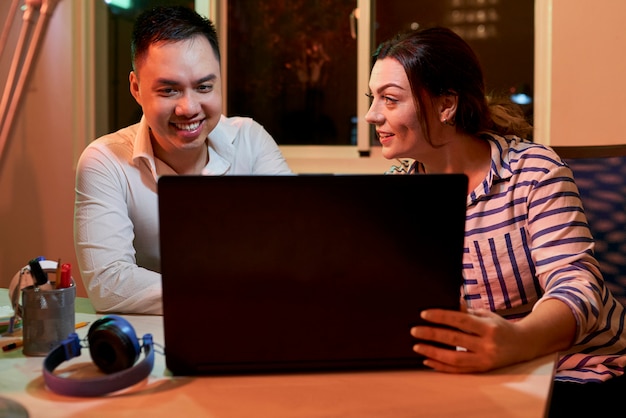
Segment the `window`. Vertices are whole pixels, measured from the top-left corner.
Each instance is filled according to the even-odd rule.
[[[226,9],[227,22],[219,22],[220,27],[226,26],[228,91],[227,100],[228,114],[252,116],[263,124],[281,145],[357,145],[358,129],[372,130],[366,125],[356,124],[366,111],[357,111],[357,103],[366,92],[368,75],[359,80],[357,64],[357,48],[361,45],[370,45],[365,53],[369,56],[377,44],[401,30],[434,25],[448,26],[464,37],[476,52],[483,65],[488,94],[509,95],[515,93],[532,94],[534,67],[534,0],[390,0],[357,4],[356,0],[329,0],[285,2],[262,0],[251,2],[244,0],[222,0],[219,6]],[[371,20],[360,27],[371,28],[369,44],[358,43],[356,20],[360,17]],[[532,103],[521,102],[529,119],[532,119]],[[358,13],[364,6],[371,8],[371,13]],[[377,145],[370,134],[366,145]]]
[[[294,1],[258,0],[209,0],[217,16],[209,16],[215,22],[221,38],[225,89],[225,114],[253,117],[271,133],[280,145],[355,146],[361,155],[368,155],[368,148],[378,145],[363,119],[368,103],[366,96],[369,74],[369,57],[377,44],[403,29],[439,24],[453,28],[473,46],[483,65],[488,92],[532,94],[534,82],[534,0],[396,0],[376,1],[338,0]],[[110,131],[137,121],[141,111],[128,91],[129,53],[130,32],[136,11],[110,11],[109,34]],[[145,0],[139,3],[144,8],[157,3],[184,4],[192,7],[195,2],[180,0]],[[532,119],[533,103],[522,103],[528,117]],[[199,11],[206,16],[210,13],[204,0]],[[358,32],[369,32],[364,40]]]

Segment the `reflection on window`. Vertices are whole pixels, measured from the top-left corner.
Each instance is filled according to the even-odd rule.
[[[284,1],[259,0],[252,2],[244,0],[228,0],[227,4],[228,12],[228,115],[251,116],[263,125],[281,145],[294,144],[356,145],[354,128],[356,113],[356,41],[350,33],[350,16],[357,2],[350,0]]]
[[[413,0],[409,1],[390,0],[383,2],[378,0],[376,10],[375,45],[391,37],[398,31],[436,25],[446,26],[453,30],[466,40],[477,54],[482,65],[488,94],[503,96],[512,96],[511,99],[521,105],[528,119],[532,122],[532,95],[534,80],[534,0]]]

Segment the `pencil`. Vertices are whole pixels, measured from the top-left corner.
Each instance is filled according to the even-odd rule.
[[[12,350],[23,346],[23,340],[19,340],[2,346],[2,350],[5,352],[11,351]],[[75,324],[75,329],[83,328],[89,324],[89,322],[88,322],[82,321],[84,322],[79,322]]]
[[[61,275],[61,258],[59,258],[57,264],[55,279],[57,287],[60,281]]]

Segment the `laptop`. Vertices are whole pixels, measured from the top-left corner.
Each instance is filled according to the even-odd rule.
[[[166,367],[176,376],[372,369],[422,368],[421,357],[411,349],[415,342],[409,329],[420,322],[420,310],[433,307],[459,309],[467,183],[465,175],[299,175],[277,176],[163,176],[158,183],[164,335]]]

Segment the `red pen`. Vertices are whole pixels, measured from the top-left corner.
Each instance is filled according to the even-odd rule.
[[[61,265],[61,272],[59,280],[56,287],[59,288],[67,288],[71,286],[71,264],[69,263],[65,263]]]

